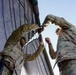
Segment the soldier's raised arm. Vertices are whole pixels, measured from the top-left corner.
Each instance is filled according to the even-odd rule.
[[[49,21],[52,23],[54,23],[54,24],[59,26],[60,27],[64,29],[65,27],[67,29],[71,27],[73,25],[67,21],[62,17],[55,16],[51,14],[50,14],[48,15],[47,15],[43,23],[43,25],[50,22]]]
[[[32,54],[25,54],[24,58],[26,62],[27,61],[31,61],[34,60],[39,56],[40,56],[41,53],[44,49],[44,44],[42,39],[42,35],[40,33],[39,38],[39,46],[37,50],[35,50],[37,51]]]
[[[5,47],[6,47],[12,44],[16,44],[18,41],[22,36],[23,35],[28,32],[35,29],[39,28],[40,27],[36,24],[24,24],[22,25],[12,32],[12,33],[6,42]]]
[[[45,39],[46,43],[47,42],[49,49],[49,53],[52,59],[55,59],[56,57],[56,53],[53,48],[52,44],[49,38],[47,36]]]
[[[37,51],[32,54],[25,54],[25,58],[24,56],[25,62],[35,60],[41,53],[44,49],[44,46],[41,42],[37,50]]]

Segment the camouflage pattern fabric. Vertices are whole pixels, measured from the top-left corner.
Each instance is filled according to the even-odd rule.
[[[60,62],[67,59],[76,59],[76,38],[75,40],[76,36],[76,28],[72,25],[71,24],[69,29],[63,29],[62,34],[59,36],[57,46],[57,61]],[[65,26],[64,24],[63,27]],[[67,27],[68,27],[68,26],[67,25]]]
[[[14,31],[12,33],[8,39],[5,45],[5,47],[9,46],[11,44],[16,44],[19,39],[26,33],[32,30],[38,29],[40,27],[36,24],[24,24],[19,27]]]
[[[72,60],[68,62],[67,65],[63,65],[66,67],[64,69],[63,67],[62,74],[63,75],[76,75],[76,60]]]
[[[55,16],[53,15],[48,15],[45,19],[44,24],[48,22],[46,21],[50,21],[56,25],[57,25],[62,28],[62,34],[59,36],[57,46],[57,61],[60,62],[67,59],[76,59],[76,30],[75,26],[65,20],[64,18]]]
[[[58,43],[57,43],[57,51],[56,52],[57,53],[57,58],[56,61],[58,63],[65,60],[68,60],[68,59],[76,59],[76,29],[75,26],[70,23],[63,18],[62,17],[57,17],[57,16],[52,15],[51,14],[46,16],[45,20],[44,20],[44,23],[43,23],[44,25],[47,23],[48,23],[49,20],[49,21],[62,28],[62,34],[61,35],[60,34],[58,39]],[[67,69],[68,72],[70,72],[70,69],[73,69],[75,72],[76,68],[74,67],[73,66],[70,68]],[[76,73],[75,74],[70,74],[70,73],[67,74],[62,74],[62,75],[76,75]],[[74,63],[75,66],[76,61],[71,63]],[[66,66],[70,66],[68,63]],[[63,65],[63,64],[62,64]],[[75,69],[75,70],[74,69]],[[66,70],[65,70],[66,71]]]
[[[37,50],[37,51],[32,54],[26,54],[23,52],[22,52],[19,42],[18,42],[22,35],[27,32],[36,28],[38,28],[38,25],[37,27],[34,23],[33,25],[25,25],[21,26],[11,34],[11,35],[8,39],[6,43],[5,47],[3,51],[4,61],[4,67],[1,75],[20,75],[22,66],[22,65],[26,60],[26,62],[34,60],[39,56],[42,51],[43,51],[44,47],[43,45],[39,45],[38,49]],[[0,53],[0,55],[0,60],[2,57]]]
[[[43,47],[43,45],[41,45],[38,47],[38,50],[34,53],[33,54],[25,54],[15,46],[12,45],[7,47],[7,48],[4,49],[4,56],[5,56],[5,58],[4,61],[6,66],[4,66],[2,75],[12,75],[12,74],[9,73],[13,72],[13,75],[20,75],[22,64],[24,63],[25,60],[27,63],[29,61],[35,60],[40,54],[41,53],[44,47]],[[8,62],[6,63],[6,62]],[[7,66],[7,67],[6,67]]]
[[[4,67],[1,75],[12,75],[12,73],[5,65]]]

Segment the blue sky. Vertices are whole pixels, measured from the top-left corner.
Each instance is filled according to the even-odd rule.
[[[75,26],[76,26],[76,8],[75,10],[76,6],[76,0],[38,0],[38,3],[40,15],[40,20],[42,24],[45,18],[48,14],[51,14],[65,18],[65,19]],[[58,40],[58,38],[56,34],[55,35],[55,31],[57,27],[55,25],[51,25],[51,23],[49,26],[45,28],[44,32],[42,34],[44,39],[46,38],[44,37],[49,37],[51,40],[53,46],[56,52],[57,38]],[[55,62],[55,60],[52,60],[49,55],[47,43],[44,41],[44,44],[46,49],[48,53],[49,59],[50,57],[50,61],[52,65],[52,68]],[[59,75],[59,74],[58,70],[57,65],[54,70],[53,70],[55,75]]]
[[[47,0],[49,1],[45,0],[45,3],[44,0],[38,0],[39,9],[40,15],[41,24],[43,22],[45,17],[46,17],[47,14],[52,14],[63,17],[67,20],[73,24],[75,24],[76,23],[75,20],[76,14],[75,16],[76,12],[76,8],[75,10],[76,6],[76,0],[55,0],[57,1],[53,0]]]

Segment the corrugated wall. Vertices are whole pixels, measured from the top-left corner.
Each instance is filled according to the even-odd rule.
[[[2,50],[6,41],[12,32],[21,25],[25,23],[29,23],[30,24],[35,23],[35,17],[31,9],[30,8],[30,7],[27,2],[26,0],[0,0],[0,52]]]
[[[12,32],[20,26],[25,23],[30,23],[28,24],[36,23],[37,19],[36,21],[36,17],[33,12],[31,8],[30,3],[29,4],[27,0],[0,0],[0,51],[2,51],[4,47],[5,43],[10,35],[11,35]],[[53,75],[52,73],[51,64],[50,65],[49,60],[47,56],[46,51],[43,51],[43,52],[39,58],[34,61],[30,62],[29,63],[27,66],[29,69],[30,70],[27,69],[29,73],[29,75]],[[29,39],[30,39],[31,34],[29,33],[28,32],[26,36],[28,40]],[[38,43],[34,42],[35,43],[31,45],[36,46],[34,45],[38,46]],[[33,49],[32,51],[33,53],[35,49]],[[35,71],[36,71],[35,74],[33,74],[34,72]],[[34,67],[32,66],[35,65]],[[29,51],[28,53],[30,53]],[[47,62],[46,60],[47,58]],[[26,66],[25,67],[26,69]]]

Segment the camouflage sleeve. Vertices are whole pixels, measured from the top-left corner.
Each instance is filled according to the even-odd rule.
[[[2,54],[4,53],[0,52],[0,61],[2,57]]]
[[[27,61],[25,62],[35,60],[40,54],[44,49],[44,45],[39,45],[39,46],[36,52],[32,54],[25,54],[25,57],[24,55],[25,59],[24,57],[25,61]]]
[[[49,20],[52,24],[53,23],[58,26],[62,28],[66,28],[67,29],[71,27],[73,25],[64,19],[64,18],[56,16],[50,14],[48,15],[47,15],[43,23],[44,24],[48,23]]]
[[[48,45],[49,47],[49,53],[52,59],[55,59],[56,57],[56,53],[53,48],[52,45]]]
[[[18,41],[22,36],[23,35],[27,32],[28,32],[35,29],[39,28],[40,27],[36,24],[24,24],[20,26],[15,30],[14,30],[7,40],[5,46],[3,47],[6,47],[12,44],[13,44],[13,45],[17,43]]]

